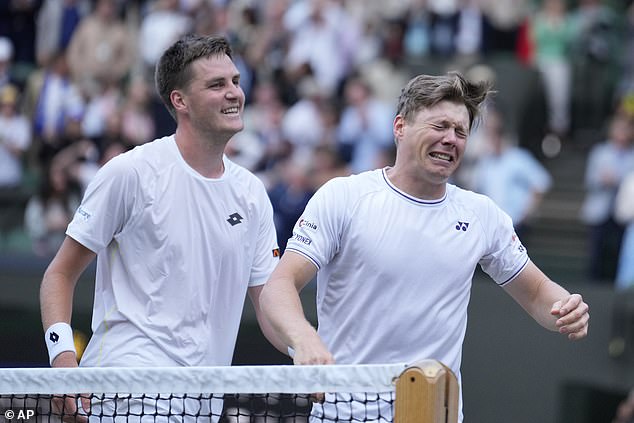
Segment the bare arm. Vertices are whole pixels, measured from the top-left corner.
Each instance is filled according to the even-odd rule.
[[[70,237],[66,237],[61,247],[45,272],[40,289],[40,302],[42,322],[45,332],[53,323],[64,322],[70,324],[71,320],[74,289],[79,278],[88,265],[95,258],[95,253],[85,247]],[[71,352],[63,352],[57,356],[53,363],[53,367],[73,367],[77,366],[75,354]]]
[[[533,263],[529,261],[527,265],[518,276],[504,287],[505,291],[513,298],[541,325],[547,329],[565,334],[572,340],[577,340],[586,336],[588,331],[589,308],[579,294],[571,294],[561,286],[551,280]]]
[[[287,354],[287,344],[280,339],[268,320],[262,312],[262,309],[260,305],[260,300],[262,291],[265,285],[258,285],[260,286],[249,287],[248,292],[249,296],[253,305],[258,323],[262,332],[268,341],[277,349],[282,353]]]
[[[85,247],[73,239],[67,236],[59,250],[45,272],[40,289],[40,304],[43,327],[45,331],[54,323],[63,322],[70,324],[71,320],[74,289],[79,278],[88,265],[95,258],[95,253]],[[53,399],[53,408],[62,418],[66,422],[72,422],[87,423],[87,417],[80,415],[74,416],[77,408],[74,395],[68,395],[64,397],[57,397]],[[76,354],[71,351],[66,351],[59,354],[52,363],[52,367],[78,367]],[[90,407],[89,397],[82,395],[81,401],[84,411],[88,411]]]
[[[299,293],[308,282],[314,278],[317,270],[314,264],[300,254],[288,251],[283,256],[261,293],[260,302],[263,312],[281,341],[294,350],[294,364],[334,364],[334,359],[321,340],[315,329],[306,318],[302,306]]]

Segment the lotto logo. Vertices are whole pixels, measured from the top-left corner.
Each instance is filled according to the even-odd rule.
[[[232,226],[234,226],[241,223],[244,218],[238,213],[236,212],[232,214],[230,214],[228,219],[225,220]]]

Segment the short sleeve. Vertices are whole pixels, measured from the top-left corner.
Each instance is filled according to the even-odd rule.
[[[66,234],[96,253],[105,248],[117,234],[123,230],[134,214],[133,210],[135,202],[140,200],[139,183],[137,173],[125,156],[118,156],[107,162],[97,173],[88,186],[81,203],[69,225]]]
[[[488,199],[487,214],[484,220],[484,233],[488,235],[487,244],[487,252],[479,262],[483,270],[499,285],[503,285],[509,282],[517,276],[526,265],[529,259],[527,251],[516,234],[513,227],[511,218],[490,200]]]
[[[279,250],[273,216],[273,210],[272,205],[264,187],[262,184],[258,184],[256,191],[256,200],[258,208],[259,229],[256,244],[256,249],[249,282],[249,286],[257,286],[265,283],[279,260]]]
[[[343,229],[346,224],[346,210],[350,200],[344,178],[334,178],[322,186],[309,201],[303,213],[294,226],[292,235],[287,244],[286,250],[295,251],[305,256],[314,263],[318,270],[331,261],[339,250]]]

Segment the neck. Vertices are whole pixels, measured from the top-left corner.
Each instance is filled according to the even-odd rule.
[[[218,178],[222,176],[224,172],[223,154],[227,142],[215,143],[197,136],[178,127],[175,136],[175,140],[180,153],[183,158],[188,165],[202,176],[208,178]]]

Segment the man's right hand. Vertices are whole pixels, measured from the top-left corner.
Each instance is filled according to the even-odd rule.
[[[309,331],[306,331],[301,342],[297,342],[293,349],[294,351],[293,361],[295,365],[320,365],[335,364],[334,358],[315,330],[311,327]]]
[[[76,394],[68,394],[63,396],[54,396],[52,400],[52,410],[54,414],[61,416],[63,421],[69,423],[87,423],[88,419],[86,415],[78,413]],[[52,363],[52,367],[57,368],[74,368],[78,367],[77,359],[75,353],[71,351],[66,351],[59,354]],[[90,413],[90,395],[85,394],[81,394],[80,399],[84,413]]]

